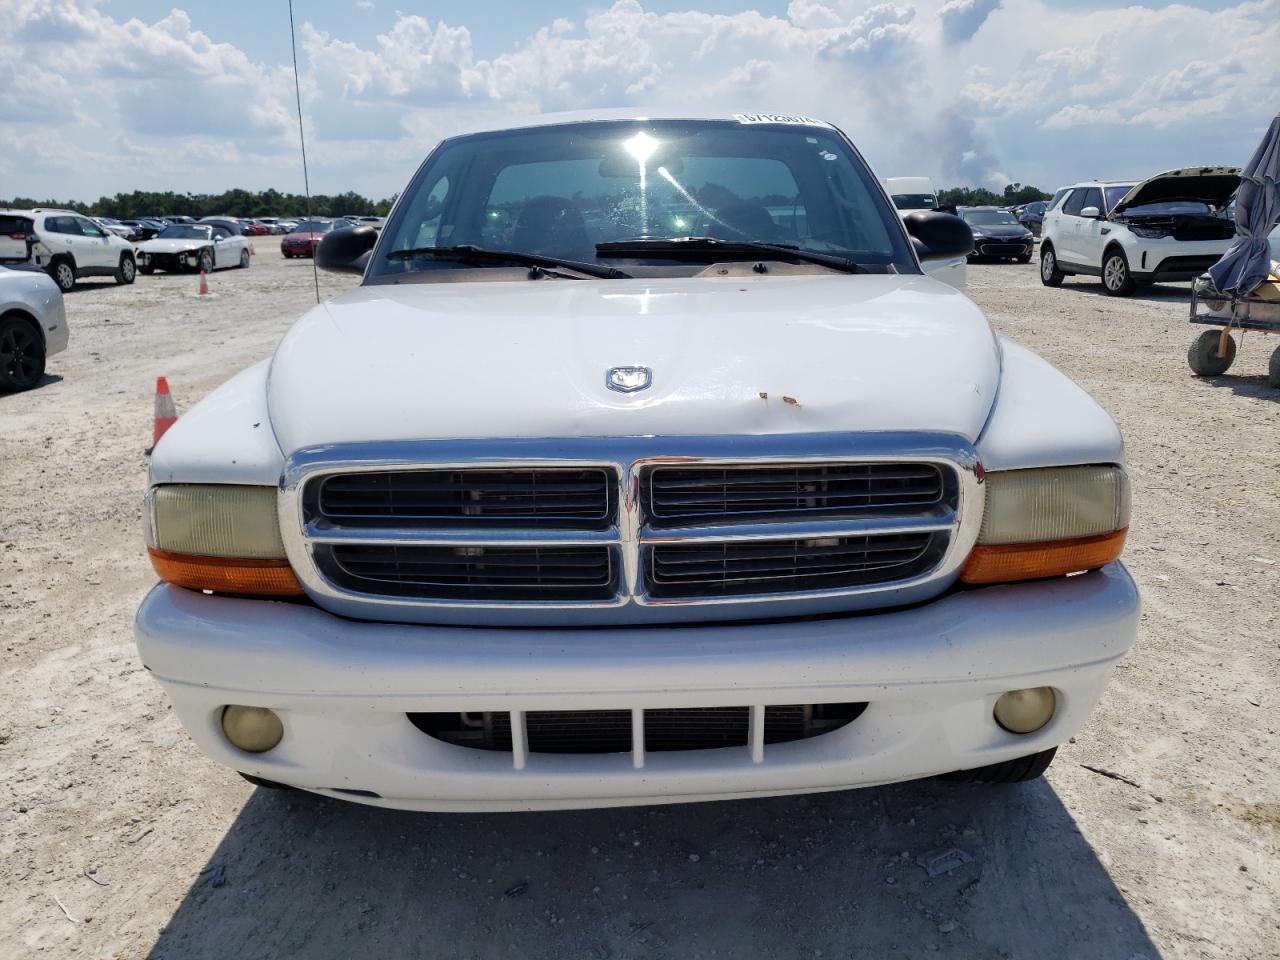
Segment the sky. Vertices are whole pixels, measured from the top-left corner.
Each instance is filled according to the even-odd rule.
[[[1012,180],[1049,189],[1084,178],[1139,178],[1183,165],[1243,164],[1280,103],[1280,0],[1123,4],[1101,0],[623,0],[545,4],[497,0],[454,3],[401,0],[294,0],[301,91],[312,191],[318,193],[359,192],[377,199],[398,192],[436,141],[452,133],[542,112],[601,107],[689,108],[714,114],[774,112],[816,115],[845,129],[880,176],[927,175],[939,186],[1002,187]],[[286,0],[5,0],[0,34],[0,196],[82,201],[134,189],[216,193],[228,188],[302,190],[302,174]]]

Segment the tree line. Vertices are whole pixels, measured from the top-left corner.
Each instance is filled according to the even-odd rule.
[[[1008,184],[1000,194],[984,188],[955,187],[939,191],[938,196],[939,205],[944,207],[957,206],[1015,206],[1039,200],[1049,200],[1053,196],[1036,187],[1015,182]]]
[[[217,194],[135,191],[101,198],[94,202],[64,201],[18,197],[8,200],[0,199],[0,208],[28,209],[41,207],[73,210],[84,215],[108,217],[124,220],[147,216],[184,215],[196,218],[223,215],[241,218],[253,218],[265,216],[304,216],[309,208],[306,196],[273,190],[253,191],[234,189]],[[311,215],[330,217],[346,215],[386,216],[396,197],[374,200],[349,191],[335,195],[312,195],[309,206]]]
[[[0,201],[0,208],[28,209],[37,207],[69,209],[85,215],[111,217],[123,220],[147,216],[186,215],[195,218],[224,215],[242,218],[269,216],[304,216],[308,210],[307,199],[302,195],[274,190],[256,191],[233,189],[217,194],[136,191],[100,198],[95,202],[65,201],[19,197]],[[938,196],[940,206],[1009,206],[1048,199],[1052,196],[1034,186],[1011,182],[1000,194],[984,188],[957,187],[941,190]],[[335,195],[313,195],[310,199],[310,213],[314,216],[333,217],[345,215],[386,216],[397,196],[372,200],[352,191]]]

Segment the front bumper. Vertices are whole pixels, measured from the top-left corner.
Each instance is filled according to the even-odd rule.
[[[1133,248],[1125,250],[1134,279],[1144,282],[1169,282],[1190,280],[1199,276],[1220,259],[1230,244],[1230,240],[1201,240],[1195,241],[1177,240],[1172,237],[1156,238],[1136,238]]]
[[[960,592],[911,609],[817,620],[725,625],[564,630],[418,626],[343,620],[311,606],[213,597],[162,584],[147,595],[136,617],[137,640],[143,663],[163,685],[189,734],[210,757],[235,769],[320,793],[394,808],[449,811],[550,809],[722,799],[838,789],[911,779],[999,762],[1053,747],[1079,731],[1102,693],[1112,668],[1134,642],[1139,611],[1137,590],[1121,564],[1086,575]],[[419,731],[406,716],[409,712],[631,709],[867,701],[867,711],[847,726],[811,739],[770,745],[756,756],[748,746],[667,753],[580,755],[530,753],[521,770],[509,754],[446,744]],[[270,707],[284,719],[285,739],[267,754],[244,754],[225,741],[218,720],[228,703]],[[1028,736],[1008,734],[992,721],[993,701],[1005,690],[1048,685],[1057,691],[1058,711],[1046,727]]]
[[[172,272],[194,270],[198,263],[198,252],[178,253],[141,251],[137,256],[137,265],[142,268]]]
[[[1022,238],[976,238],[974,244],[973,257],[1004,258],[1028,257],[1032,254],[1034,247],[1034,237]]]

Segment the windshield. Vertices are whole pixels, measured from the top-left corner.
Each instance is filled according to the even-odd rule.
[[[206,240],[211,237],[211,228],[207,226],[175,224],[163,229],[158,235],[158,239],[191,239]]]
[[[808,251],[836,254],[880,270],[917,271],[898,222],[862,161],[836,130],[821,124],[749,124],[732,121],[611,121],[559,125],[483,134],[446,141],[419,171],[383,232],[369,268],[369,278],[421,271],[476,269],[476,263],[432,256],[406,256],[402,251],[465,245],[598,264],[596,245],[624,240],[699,237],[789,245]],[[661,265],[667,275],[692,275],[705,264],[674,261],[655,250],[607,257],[609,265]]]
[[[969,211],[961,211],[960,215],[968,223],[972,225],[1020,225],[1016,217],[1011,212],[1000,210],[971,210]]]
[[[937,209],[937,198],[931,194],[893,194],[891,198],[898,209],[916,210],[923,209]]]
[[[313,221],[305,221],[298,224],[292,228],[292,232],[305,233],[326,233],[335,226],[331,222]]]
[[[1122,184],[1104,187],[1105,202],[1107,212],[1113,210],[1116,205],[1136,184]]]

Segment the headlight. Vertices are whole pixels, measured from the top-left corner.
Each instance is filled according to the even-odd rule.
[[[1129,522],[1130,503],[1128,479],[1123,467],[1106,465],[1002,471],[986,474],[986,505],[978,540],[960,576],[968,583],[993,583],[1049,577],[1101,567],[1121,555]]]
[[[304,592],[287,560],[279,528],[275,488],[259,486],[178,484],[157,486],[148,494],[147,543],[154,568],[162,579],[180,586],[223,593],[274,595],[295,595]]]

